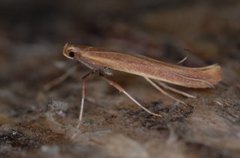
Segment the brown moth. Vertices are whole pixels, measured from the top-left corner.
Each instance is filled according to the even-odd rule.
[[[179,102],[184,103],[184,102],[172,96],[165,91],[159,86],[161,86],[167,89],[185,96],[194,98],[196,97],[171,87],[163,83],[156,84],[153,80],[156,80],[184,87],[193,88],[213,88],[221,79],[221,67],[216,64],[208,66],[196,68],[188,67],[166,63],[161,61],[138,55],[131,55],[113,51],[110,51],[88,46],[80,46],[69,44],[65,44],[63,51],[63,55],[68,58],[78,60],[92,70],[91,72],[87,74],[83,77],[82,96],[81,108],[80,112],[79,121],[79,126],[81,121],[84,101],[85,95],[85,79],[94,72],[98,72],[101,76],[104,79],[111,85],[126,95],[139,106],[149,113],[156,116],[162,116],[150,111],[144,107],[126,92],[121,86],[106,77],[112,74],[112,70],[116,70],[144,77],[147,81],[164,94]]]

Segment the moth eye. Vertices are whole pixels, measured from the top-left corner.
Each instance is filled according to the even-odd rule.
[[[73,58],[75,55],[75,53],[71,51],[70,51],[68,55],[69,55],[69,57]]]

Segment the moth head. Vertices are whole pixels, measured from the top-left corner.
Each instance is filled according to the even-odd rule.
[[[63,55],[68,58],[71,59],[77,59],[75,58],[79,55],[78,51],[79,53],[78,47],[76,47],[67,43],[64,45],[63,51]]]

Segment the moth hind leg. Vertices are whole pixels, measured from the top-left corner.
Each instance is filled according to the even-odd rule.
[[[176,101],[185,105],[187,104],[183,101],[179,99],[178,99],[167,92],[163,89],[150,79],[146,77],[144,77],[146,80],[148,82],[155,88],[163,94]]]
[[[196,98],[196,96],[190,94],[185,92],[172,87],[162,82],[158,81],[157,84],[158,84],[164,88],[168,90],[183,96],[190,98]]]

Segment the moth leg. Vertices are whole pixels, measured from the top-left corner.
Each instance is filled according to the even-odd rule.
[[[156,83],[158,84],[164,88],[171,91],[186,97],[192,98],[196,98],[196,96],[190,94],[182,91],[175,88],[171,87],[164,83],[159,81],[159,82]]]
[[[168,93],[160,87],[154,82],[150,79],[146,77],[144,77],[146,80],[147,81],[154,87],[162,93],[167,96],[174,100],[183,104],[186,105],[186,103],[181,100],[178,99]]]
[[[77,66],[74,66],[72,67],[62,75],[59,77],[51,81],[43,86],[43,88],[45,91],[49,91],[49,90],[65,81],[66,79],[74,73],[76,72],[77,68]]]
[[[81,78],[82,80],[82,93],[81,102],[79,115],[79,119],[77,127],[78,129],[80,127],[82,119],[84,106],[85,97],[85,93],[86,81],[87,78],[95,72],[93,71],[91,71],[86,74]]]
[[[118,90],[118,91],[123,93],[136,104],[145,111],[150,114],[154,116],[161,117],[162,117],[162,115],[152,112],[146,108],[142,105],[128,93],[123,89],[120,85],[104,76],[100,76],[112,86]]]
[[[181,64],[187,60],[188,58],[188,56],[185,57],[178,62],[177,64]]]

